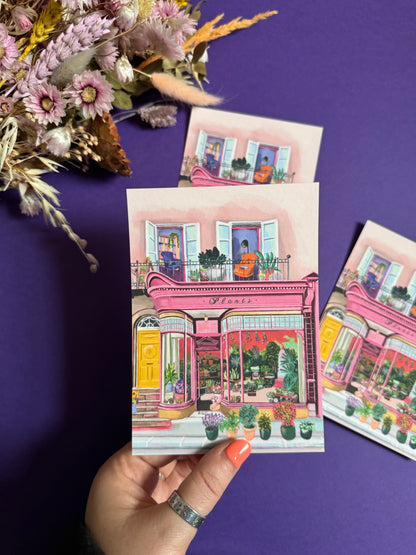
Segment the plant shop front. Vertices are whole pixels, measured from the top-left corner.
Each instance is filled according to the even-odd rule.
[[[196,410],[224,410],[238,408],[247,403],[266,408],[272,408],[272,403],[285,400],[295,402],[298,418],[322,415],[318,395],[320,386],[317,365],[319,358],[319,347],[316,335],[318,313],[317,274],[312,274],[299,281],[245,282],[223,282],[189,283],[177,282],[158,272],[150,272],[146,279],[146,289],[152,299],[159,318],[160,344],[160,376],[158,413],[160,418],[174,419],[188,416]]]
[[[337,319],[339,323],[339,330],[323,363],[323,384],[327,389],[338,390],[345,389],[366,398],[371,402],[381,403],[394,413],[401,410],[404,405],[415,407],[416,389],[416,328],[414,319],[371,298],[358,282],[351,282],[346,291],[346,309],[345,313],[337,309],[329,308],[323,321],[321,336],[325,335],[326,323],[333,327],[333,323]]]

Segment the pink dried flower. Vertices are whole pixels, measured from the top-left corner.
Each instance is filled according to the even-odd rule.
[[[23,101],[28,111],[32,113],[35,119],[41,124],[46,124],[51,123],[56,124],[60,122],[65,113],[66,103],[58,89],[54,85],[47,83],[41,83],[32,90],[31,96],[27,97]]]
[[[48,150],[56,156],[60,157],[64,157],[68,151],[71,145],[71,133],[69,128],[65,126],[66,127],[57,127],[50,130],[46,132],[43,136],[43,142],[45,142]]]
[[[184,52],[182,48],[178,43],[174,31],[159,19],[153,18],[149,18],[132,32],[133,36],[132,39],[136,38],[136,44],[143,47],[141,48],[135,48],[136,51],[142,51],[149,48],[153,53],[162,55],[169,59],[173,59],[180,60],[184,58]]]
[[[33,23],[37,16],[36,11],[31,8],[25,8],[21,6],[17,5],[12,10],[11,15],[16,28],[15,33],[18,34],[23,34],[29,31],[33,27]]]
[[[17,59],[19,55],[18,49],[15,43],[15,39],[8,34],[7,28],[4,24],[0,23],[0,74],[5,70],[9,70]]]
[[[73,76],[73,84],[65,89],[65,93],[69,100],[70,105],[77,107],[80,111],[83,117],[87,118],[90,117],[94,118],[97,114],[101,116],[105,111],[110,111],[112,107],[112,102],[114,98],[112,88],[108,81],[104,78],[98,70],[93,71],[84,71],[82,74]]]
[[[0,116],[4,116],[9,114],[12,110],[14,105],[13,101],[9,98],[4,96],[0,96]]]
[[[183,44],[186,38],[186,35],[191,35],[195,32],[195,28],[197,24],[196,20],[190,18],[189,14],[185,14],[185,11],[180,9],[179,5],[173,0],[158,0],[152,11],[152,17],[165,19],[165,23],[174,31],[178,44]]]
[[[19,206],[22,214],[33,217],[39,214],[42,210],[42,205],[40,201],[37,197],[33,192],[27,192],[23,195]]]
[[[95,59],[100,67],[104,71],[109,71],[113,69],[117,59],[118,54],[118,50],[116,46],[113,41],[108,41],[98,47],[95,55]]]

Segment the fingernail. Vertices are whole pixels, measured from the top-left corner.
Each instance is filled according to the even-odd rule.
[[[251,445],[249,441],[243,440],[235,440],[227,447],[225,451],[228,458],[234,466],[234,467],[239,468],[243,463],[247,459],[251,452]]]

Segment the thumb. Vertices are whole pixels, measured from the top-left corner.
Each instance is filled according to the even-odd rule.
[[[195,510],[203,516],[208,515],[222,495],[228,485],[237,472],[239,468],[247,458],[251,452],[251,444],[245,440],[236,440],[232,442],[219,445],[208,452],[199,462],[195,467],[192,472],[182,483],[178,489],[178,492],[185,501]]]

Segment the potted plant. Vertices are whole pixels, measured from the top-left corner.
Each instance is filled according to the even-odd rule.
[[[234,178],[240,181],[245,181],[248,177],[248,171],[251,166],[247,161],[245,157],[241,158],[233,159],[231,163],[232,171]]]
[[[176,381],[174,388],[174,398],[176,403],[183,403],[185,399],[185,389],[184,380],[180,379]],[[186,386],[187,391],[188,393],[189,387],[190,386]]]
[[[414,434],[410,436],[409,443],[410,448],[415,449],[416,449],[416,435]]]
[[[294,424],[294,420],[296,416],[296,408],[293,402],[289,401],[282,401],[282,402],[275,404],[273,408],[273,412],[275,419],[282,421],[281,430],[281,434],[284,439],[289,440],[293,440],[296,435],[296,429]]]
[[[245,390],[248,396],[256,396],[256,394],[258,387],[257,383],[252,381],[248,381],[245,385]]]
[[[132,390],[132,414],[137,414],[137,403],[139,395],[139,392],[135,390]]]
[[[372,407],[371,403],[370,403],[364,399],[361,406],[356,409],[358,415],[359,413],[359,418],[361,422],[365,423],[372,412]]]
[[[392,304],[393,308],[400,311],[404,310],[406,303],[410,299],[410,295],[408,292],[407,287],[398,286],[394,286],[391,291]]]
[[[211,387],[211,401],[210,410],[220,410],[221,401],[224,391],[224,389],[219,385],[216,384]]]
[[[277,260],[273,253],[271,252],[264,254],[256,249],[254,252],[258,258],[258,262],[257,262],[259,270],[258,277],[259,280],[268,280],[273,279],[275,273],[278,269]]]
[[[392,417],[388,414],[386,414],[383,418],[383,423],[382,428],[381,430],[384,435],[388,435],[391,429],[393,421]]]
[[[392,396],[393,391],[392,390],[390,387],[387,387],[384,389],[383,396],[386,400],[390,400]]]
[[[190,281],[194,282],[198,282],[200,277],[200,271],[195,269],[190,271],[189,276]]]
[[[396,423],[400,429],[397,432],[396,437],[397,441],[402,444],[405,444],[407,439],[407,433],[410,429],[412,425],[413,421],[412,417],[410,415],[403,413],[396,415]]]
[[[239,420],[243,427],[244,435],[245,439],[252,440],[255,434],[256,422],[256,417],[259,412],[257,407],[249,403],[242,406],[239,412]]]
[[[165,388],[166,392],[169,393],[173,392],[174,386],[178,378],[177,373],[175,369],[175,363],[170,363],[172,364],[168,364],[164,372]]]
[[[200,272],[201,280],[202,281],[206,280],[204,276],[208,276],[208,279],[212,281],[219,281],[223,279],[225,269],[224,264],[226,261],[226,256],[220,253],[217,247],[214,246],[213,249],[207,249],[199,253],[198,258],[201,268]]]
[[[233,439],[237,438],[240,420],[239,421],[238,411],[232,410],[225,417],[220,424],[220,430],[225,431],[228,438]]]
[[[372,415],[371,428],[376,430],[379,426],[384,415],[387,411],[386,407],[381,403],[376,403],[372,408]]]
[[[258,418],[257,420],[261,439],[266,440],[270,439],[271,433],[271,420],[270,416],[266,413],[262,412]]]
[[[299,427],[300,429],[301,437],[306,440],[308,440],[312,437],[312,433],[315,427],[315,425],[312,421],[308,420],[305,421],[300,423]]]
[[[354,414],[355,410],[362,406],[362,400],[357,397],[351,395],[349,396],[348,396],[346,400],[345,413],[347,416],[351,416]]]
[[[279,167],[278,171],[275,166],[272,166],[272,172],[273,170],[272,177],[272,183],[283,183],[285,179],[286,175],[286,173],[284,169]]]
[[[202,422],[205,428],[206,437],[212,441],[217,439],[220,425],[224,418],[224,415],[221,413],[217,413],[207,412],[202,418]]]

